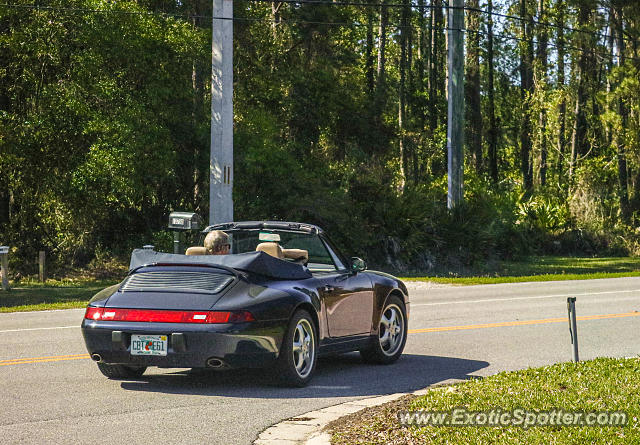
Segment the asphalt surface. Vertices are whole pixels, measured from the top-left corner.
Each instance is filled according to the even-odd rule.
[[[311,386],[300,390],[272,386],[260,371],[237,371],[224,373],[150,369],[140,381],[111,381],[102,376],[94,363],[87,358],[79,327],[84,310],[0,314],[0,443],[74,443],[90,441],[100,443],[192,443],[249,444],[265,428],[281,420],[312,410],[363,397],[415,390],[451,379],[461,379],[571,360],[571,350],[567,318],[566,297],[577,296],[578,330],[581,360],[604,356],[624,357],[639,355],[640,295],[640,278],[454,287],[431,287],[424,284],[411,285],[410,333],[404,356],[392,366],[372,366],[363,364],[356,353],[321,360]]]

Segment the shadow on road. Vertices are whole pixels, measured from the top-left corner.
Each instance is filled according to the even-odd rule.
[[[488,366],[489,362],[447,357],[404,354],[399,361],[392,365],[370,365],[363,363],[357,353],[319,359],[314,378],[309,386],[304,388],[290,388],[275,386],[265,370],[241,370],[225,371],[191,370],[154,375],[153,367],[141,380],[121,382],[121,387],[126,390],[176,394],[205,395],[229,397],[278,398],[316,398],[370,396],[412,391],[450,379],[468,379],[472,373]]]

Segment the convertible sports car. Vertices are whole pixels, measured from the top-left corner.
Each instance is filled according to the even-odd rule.
[[[229,255],[206,255],[204,247],[190,247],[184,255],[162,253],[147,249],[134,249],[128,275],[122,283],[103,290],[90,299],[81,328],[87,349],[103,374],[111,378],[133,378],[141,376],[148,366],[223,369],[245,367],[270,367],[277,378],[291,386],[304,386],[312,378],[318,355],[358,351],[366,362],[386,364],[396,361],[402,353],[406,341],[409,306],[407,289],[401,281],[391,275],[367,270],[365,262],[358,258],[345,259],[319,227],[307,224],[282,222],[235,222],[209,226],[203,231],[201,240],[211,230],[221,230],[229,235],[231,251]]]

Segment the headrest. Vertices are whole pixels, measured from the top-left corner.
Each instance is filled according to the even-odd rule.
[[[206,248],[202,246],[192,246],[194,247],[190,247],[186,250],[185,255],[207,255]]]
[[[273,257],[280,259],[284,259],[284,255],[282,249],[277,243],[273,242],[266,242],[257,244],[256,251],[261,251]]]
[[[301,249],[282,249],[283,254],[285,258],[290,259],[294,261],[299,262],[306,264],[308,261],[308,251]]]

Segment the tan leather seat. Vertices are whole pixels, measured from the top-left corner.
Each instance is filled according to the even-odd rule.
[[[261,251],[273,257],[280,259],[284,259],[283,249],[275,242],[265,242],[257,245],[256,251]]]
[[[308,259],[309,255],[307,250],[299,249],[282,249],[283,254],[285,258],[290,259],[297,263],[304,264],[308,263]]]
[[[191,247],[190,247],[186,250],[185,255],[207,255],[206,248],[202,246],[193,246]]]

